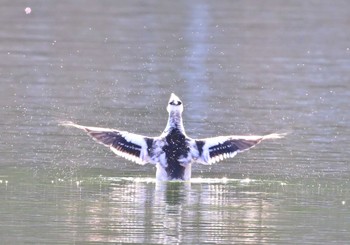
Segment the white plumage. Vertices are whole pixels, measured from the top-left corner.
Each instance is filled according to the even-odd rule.
[[[191,179],[191,165],[195,162],[208,165],[216,163],[225,159],[234,157],[238,153],[247,150],[266,139],[278,139],[284,137],[286,134],[272,134],[260,136],[221,136],[203,139],[193,139],[187,136],[184,129],[182,119],[183,105],[181,101],[175,94],[171,94],[167,108],[169,114],[167,126],[163,132],[159,137],[149,137],[114,129],[84,126],[70,122],[63,122],[62,125],[75,127],[85,131],[96,141],[110,148],[116,154],[126,159],[137,163],[143,165],[147,163],[155,164],[157,168],[156,176],[157,180],[170,180],[174,179],[187,180]]]

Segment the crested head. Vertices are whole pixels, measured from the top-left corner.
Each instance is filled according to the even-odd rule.
[[[180,113],[180,115],[183,111],[183,104],[181,100],[173,93],[172,93],[169,100],[167,108],[167,111],[170,113]]]

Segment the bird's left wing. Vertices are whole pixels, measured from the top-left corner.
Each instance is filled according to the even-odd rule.
[[[154,138],[131,133],[125,131],[121,131],[113,129],[96,127],[92,127],[80,125],[76,124],[72,122],[64,122],[60,125],[66,126],[70,126],[78,128],[83,130],[89,134],[94,140],[108,147],[116,154],[127,159],[137,163],[143,165],[150,162],[150,152],[153,144]]]
[[[221,136],[210,138],[195,140],[195,147],[198,152],[198,156],[196,161],[203,164],[212,164],[220,161],[227,158],[231,158],[235,156],[239,152],[245,151],[258,144],[263,140],[268,139],[274,139],[283,138],[286,134],[268,134],[270,135],[258,136]]]

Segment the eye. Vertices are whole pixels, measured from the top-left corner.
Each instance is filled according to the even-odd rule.
[[[177,106],[183,104],[181,103],[183,102],[179,101],[174,102],[176,101],[172,101],[168,104]]]

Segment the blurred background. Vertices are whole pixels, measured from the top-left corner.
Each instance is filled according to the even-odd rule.
[[[65,244],[93,242],[165,244],[228,243],[299,243],[326,244],[346,242],[350,239],[350,175],[349,156],[350,115],[348,111],[350,94],[350,2],[345,0],[325,1],[278,0],[220,1],[79,1],[17,1],[1,0],[0,23],[0,235],[7,244],[55,242]],[[158,136],[164,128],[167,120],[166,104],[172,91],[185,102],[184,121],[187,134],[194,138],[234,134],[263,134],[277,132],[289,132],[288,138],[264,143],[248,152],[212,166],[193,166],[194,181],[190,184],[172,183],[156,186],[154,165],[139,166],[117,157],[78,130],[58,126],[60,121],[70,120],[84,125],[110,127],[150,136]]]

